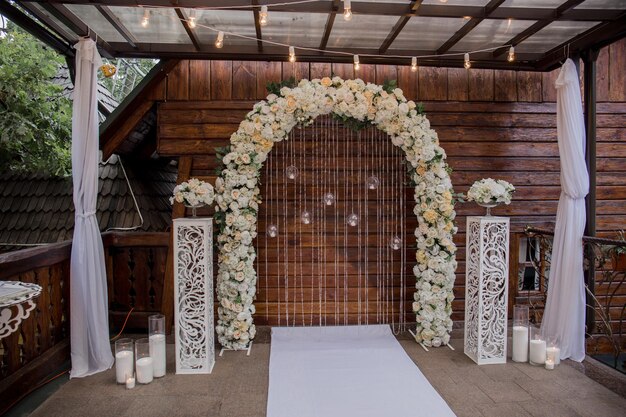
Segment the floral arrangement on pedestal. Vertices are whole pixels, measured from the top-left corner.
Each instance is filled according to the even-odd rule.
[[[189,207],[196,207],[205,205],[209,205],[213,203],[215,194],[213,186],[209,183],[194,178],[176,185],[173,191],[173,196],[169,198],[172,205],[175,202],[181,203]]]
[[[503,203],[507,205],[511,203],[512,198],[515,188],[511,183],[503,180],[497,180],[490,178],[475,181],[467,193],[467,200],[475,202],[482,205],[496,205]]]
[[[451,237],[458,230],[453,222],[455,216],[452,185],[450,180],[445,151],[439,146],[437,135],[419,106],[404,97],[402,90],[391,85],[381,86],[357,80],[344,80],[339,77],[303,80],[292,88],[284,86],[253,107],[230,139],[230,146],[221,153],[223,168],[216,182],[216,220],[219,230],[217,241],[219,247],[218,264],[217,295],[219,303],[216,331],[221,345],[231,349],[245,349],[257,333],[253,321],[257,277],[254,265],[256,254],[252,243],[257,234],[257,216],[261,197],[258,185],[261,168],[274,144],[287,138],[290,131],[296,126],[307,126],[320,115],[331,114],[353,129],[373,125],[390,135],[393,144],[403,149],[410,166],[410,176],[415,182],[415,214],[419,223],[415,233],[417,246],[416,263],[413,269],[416,280],[413,308],[416,315],[416,340],[427,346],[440,346],[448,343],[452,326],[451,318],[456,262],[455,258],[456,248]]]

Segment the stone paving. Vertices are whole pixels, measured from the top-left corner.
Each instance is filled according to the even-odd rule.
[[[260,417],[265,415],[267,395],[270,343],[254,343],[250,358],[241,352],[225,352],[223,357],[218,357],[213,373],[209,375],[174,375],[173,345],[168,345],[169,352],[168,375],[147,385],[128,390],[114,383],[115,376],[112,370],[87,378],[70,380],[32,413],[32,417],[112,416],[129,417],[196,417]],[[458,416],[486,417],[543,416],[626,417],[626,399],[592,380],[570,365],[563,363],[552,372],[526,364],[508,363],[504,365],[476,365],[462,353],[462,340],[454,339],[451,345],[457,349],[439,348],[426,352],[412,340],[399,340],[403,347]],[[398,398],[397,401],[411,401],[411,398]]]

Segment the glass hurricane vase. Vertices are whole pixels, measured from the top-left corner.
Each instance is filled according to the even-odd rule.
[[[185,204],[185,207],[190,208],[191,208],[192,212],[192,217],[197,217],[197,209],[204,206],[204,204],[191,205]]]
[[[498,203],[478,203],[479,206],[486,208],[486,212],[485,216],[491,216],[491,209],[498,206]]]

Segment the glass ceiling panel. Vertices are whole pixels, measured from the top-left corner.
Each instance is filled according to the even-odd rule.
[[[565,0],[507,0],[499,7],[509,7],[532,8],[556,8],[563,4]]]
[[[123,37],[94,6],[86,5],[78,5],[66,4],[65,6],[82,20],[92,30],[96,32],[98,36],[108,42],[127,42]]]
[[[515,47],[516,51],[523,52],[527,52],[544,53],[566,42],[581,33],[600,23],[600,22],[557,21],[550,24]]]
[[[74,41],[78,41],[78,35],[76,34],[68,27],[53,16],[38,3],[30,2],[25,3],[30,7],[36,9],[43,15],[47,17],[56,24],[69,36],[69,40]]]
[[[626,8],[626,0],[586,0],[581,4],[575,7],[575,9],[622,9]]]
[[[198,10],[197,19],[198,25],[195,30],[200,42],[204,44],[214,43],[217,36],[217,33],[203,26],[208,26],[222,31],[235,33],[256,38],[256,34],[254,22],[254,16],[252,11],[222,10]],[[224,45],[247,45],[251,46],[256,45],[256,41],[232,36],[225,33]],[[269,18],[269,24],[271,24],[274,13],[270,11]]]
[[[416,16],[418,17],[412,17],[390,47],[390,49],[403,50],[416,50],[435,51],[466,23],[465,19],[461,18],[433,18]]]
[[[456,51],[467,51],[484,49],[499,46],[506,43],[512,38],[536,22],[535,21],[525,20],[485,19],[473,29],[455,45],[450,49]]]
[[[318,47],[321,41],[327,18],[327,14],[320,14],[316,13],[306,14],[282,12],[270,12],[268,18],[268,25],[262,28],[262,35],[263,39],[288,44],[292,44],[300,46]],[[249,24],[253,25],[253,21]]]
[[[396,16],[387,16],[363,15],[355,14],[350,21],[345,21],[339,14],[335,20],[328,43],[328,48],[373,48],[378,49],[389,33],[399,18]]]
[[[122,23],[137,39],[141,43],[179,43],[177,44],[191,43],[182,23],[172,8],[149,9],[150,13],[149,23],[146,28],[141,25],[144,13],[144,9],[140,7],[110,7],[111,11],[119,18]]]

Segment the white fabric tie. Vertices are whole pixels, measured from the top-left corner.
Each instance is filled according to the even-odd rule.
[[[89,212],[80,213],[76,213],[76,216],[82,218],[86,218],[92,216],[94,216],[96,213],[96,211],[87,211]]]

